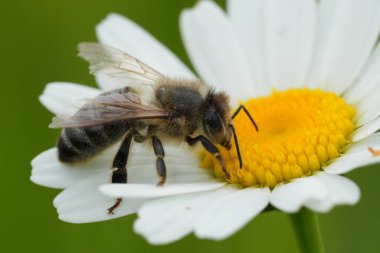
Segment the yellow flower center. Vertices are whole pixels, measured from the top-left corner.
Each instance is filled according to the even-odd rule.
[[[260,128],[257,133],[245,113],[240,113],[234,120],[243,162],[243,168],[240,168],[236,151],[234,144],[229,152],[224,147],[219,147],[230,176],[229,182],[238,183],[245,187],[256,185],[266,185],[272,188],[278,183],[309,175],[316,171],[321,170],[328,161],[339,156],[343,148],[350,140],[349,138],[354,129],[353,119],[355,114],[354,108],[346,104],[344,100],[333,93],[325,92],[320,90],[300,89],[295,89],[282,92],[273,92],[270,96],[249,100],[244,104]],[[202,167],[213,169],[217,177],[225,178],[225,174],[214,157],[202,150],[201,155]]]

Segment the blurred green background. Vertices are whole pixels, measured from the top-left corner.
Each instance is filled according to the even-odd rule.
[[[79,42],[95,40],[94,26],[110,12],[117,12],[130,18],[148,30],[188,63],[178,30],[178,17],[182,8],[193,6],[196,1],[117,0],[26,0],[24,1],[1,1],[0,30],[1,68],[1,84],[0,165],[1,181],[0,186],[2,203],[0,208],[1,226],[0,248],[2,252],[161,252],[297,252],[297,246],[287,215],[275,211],[261,215],[236,234],[225,241],[217,242],[197,239],[191,235],[180,241],[166,246],[151,246],[139,236],[133,233],[132,226],[135,215],[111,221],[81,225],[64,223],[58,219],[52,200],[59,191],[35,185],[29,181],[31,159],[44,150],[54,146],[58,132],[46,128],[52,116],[37,100],[46,83],[53,81],[71,81],[95,86],[94,79],[88,73],[88,65],[76,57],[76,47]],[[327,252],[380,252],[379,186],[380,166],[373,166],[351,172],[347,175],[359,185],[362,191],[362,197],[359,204],[354,207],[338,207],[328,214],[319,215]],[[225,2],[218,1],[223,7]]]

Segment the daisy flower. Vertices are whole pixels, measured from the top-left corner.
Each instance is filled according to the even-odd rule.
[[[354,182],[340,175],[360,167],[379,162],[380,136],[380,103],[378,96],[380,89],[380,46],[376,46],[380,25],[380,2],[376,0],[355,1],[321,0],[229,0],[226,13],[212,1],[200,1],[194,8],[182,11],[180,18],[180,27],[184,43],[194,68],[204,82],[228,93],[233,107],[243,103],[253,116],[260,129],[257,133],[246,116],[241,114],[234,120],[244,164],[241,170],[235,149],[220,149],[231,178],[226,182],[225,175],[212,156],[204,152],[194,152],[185,146],[174,146],[164,143],[166,154],[165,159],[168,170],[167,183],[162,187],[156,187],[155,158],[150,146],[135,145],[128,166],[128,184],[109,184],[110,165],[118,147],[116,145],[88,162],[79,164],[63,164],[58,161],[56,147],[43,152],[32,161],[32,182],[49,187],[65,189],[53,200],[60,219],[68,222],[81,223],[111,219],[134,213],[139,214],[133,228],[152,244],[170,243],[193,232],[197,237],[221,240],[233,234],[269,206],[287,213],[298,213],[303,207],[318,212],[327,212],[336,205],[357,203],[360,197],[360,190]],[[129,53],[167,76],[190,78],[197,78],[178,58],[152,36],[131,21],[117,14],[111,14],[95,28],[99,41]],[[79,99],[95,97],[103,91],[125,86],[120,81],[98,75],[97,79],[100,89],[69,83],[49,83],[39,99],[52,113],[59,114],[68,105]],[[120,196],[124,200],[112,216],[106,210]]]

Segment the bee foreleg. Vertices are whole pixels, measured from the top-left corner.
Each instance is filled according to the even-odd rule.
[[[114,158],[112,168],[112,177],[111,182],[114,183],[127,183],[127,164],[129,153],[130,148],[133,137],[137,131],[133,130],[127,134],[124,139],[115,157]],[[122,200],[121,198],[117,198],[117,199],[114,205],[107,209],[109,214],[113,214],[113,212],[120,204]]]
[[[165,183],[166,179],[166,166],[164,160],[165,153],[161,142],[156,136],[152,136],[152,143],[155,154],[157,158],[156,161],[156,165],[157,173],[159,177],[159,181],[157,184],[157,186],[161,186]]]
[[[226,169],[224,161],[217,147],[209,140],[205,137],[201,135],[198,136],[194,137],[195,138],[188,136],[186,138],[186,142],[191,146],[195,145],[196,143],[200,141],[205,149],[217,159],[221,167],[225,174],[227,179],[231,178],[227,170]]]

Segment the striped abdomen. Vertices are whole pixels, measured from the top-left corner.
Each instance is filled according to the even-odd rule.
[[[94,156],[112,144],[116,142],[128,131],[128,127],[126,123],[114,123],[114,124],[94,126],[78,128],[66,128],[62,130],[57,146],[58,148],[58,156],[60,161],[63,162],[70,163],[83,161]]]

